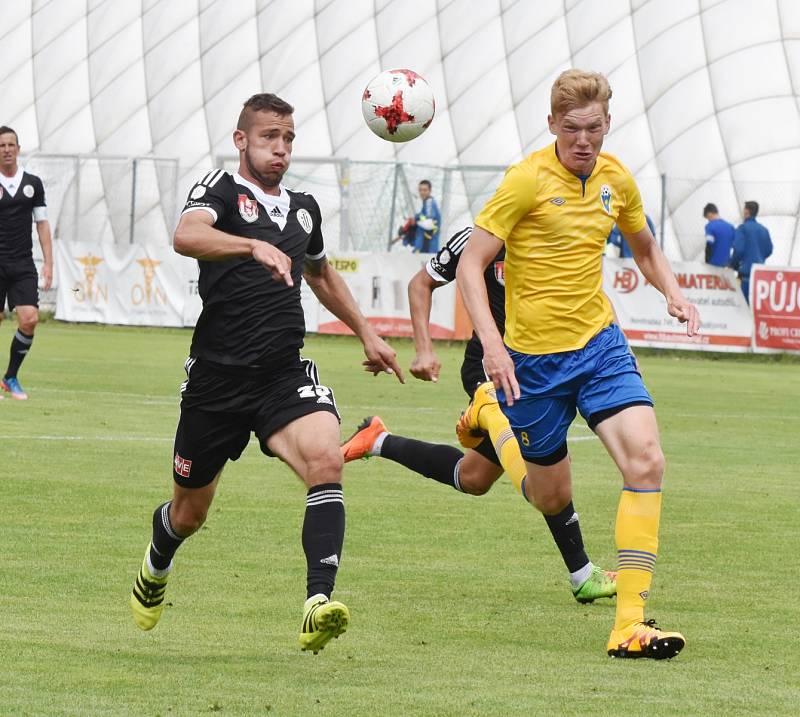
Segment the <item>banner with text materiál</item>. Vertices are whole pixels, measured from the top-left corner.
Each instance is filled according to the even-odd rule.
[[[752,317],[733,271],[699,262],[672,262],[672,268],[685,296],[698,307],[702,323],[700,333],[693,338],[687,337],[685,325],[668,315],[664,297],[647,282],[633,260],[605,258],[603,268],[604,288],[614,307],[621,326],[631,345],[652,347],[715,351],[746,352],[750,349],[752,330]]]

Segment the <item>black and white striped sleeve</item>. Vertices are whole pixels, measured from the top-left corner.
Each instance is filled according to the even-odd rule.
[[[220,181],[227,174],[223,169],[217,169],[207,173],[204,177],[194,184],[188,195],[187,201],[181,214],[185,214],[192,211],[201,210],[208,212],[213,218],[215,224],[225,212],[225,200],[223,188],[226,183]]]
[[[453,234],[442,249],[426,263],[426,269],[431,278],[440,283],[449,283],[455,280],[457,267],[462,253],[471,234],[472,227],[467,227]]]

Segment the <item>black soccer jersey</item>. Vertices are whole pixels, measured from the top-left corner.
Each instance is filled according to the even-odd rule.
[[[4,184],[13,184],[14,194],[7,187],[0,183],[0,261],[9,262],[32,258],[32,224],[34,209],[46,206],[44,188],[40,178],[27,172],[20,170],[14,178],[4,178]]]
[[[462,253],[471,235],[472,227],[468,227],[452,235],[446,244],[426,265],[427,272],[435,281],[448,283],[455,280],[457,267]],[[504,267],[505,245],[484,271],[484,276],[490,308],[493,318],[502,337],[504,333],[505,315],[505,298]],[[482,344],[474,332],[465,349],[465,357],[481,360],[483,356]]]
[[[267,269],[250,257],[239,257],[221,261],[200,261],[199,292],[204,305],[193,335],[191,354],[221,364],[237,367],[273,368],[303,345],[305,324],[300,295],[303,265],[305,258],[320,259],[325,255],[321,226],[321,212],[312,195],[281,189],[279,196],[267,195],[259,187],[236,174],[215,169],[192,187],[183,212],[206,211],[214,218],[214,227],[226,233],[268,242],[291,258],[293,286],[274,280]]]

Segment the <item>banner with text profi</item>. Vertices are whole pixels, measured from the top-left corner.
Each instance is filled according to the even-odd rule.
[[[752,332],[752,317],[733,271],[697,262],[673,262],[672,268],[686,298],[695,304],[700,312],[702,324],[700,333],[693,338],[687,337],[685,325],[668,315],[665,298],[644,278],[632,259],[615,259],[606,257],[603,266],[604,288],[614,307],[620,324],[631,345],[653,347],[716,351],[747,352],[750,348]]]
[[[750,303],[754,320],[753,347],[754,352],[789,352],[800,353],[800,269],[796,267],[778,267],[753,264],[750,283]]]

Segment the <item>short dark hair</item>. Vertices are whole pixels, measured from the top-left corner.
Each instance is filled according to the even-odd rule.
[[[758,202],[754,201],[746,201],[744,204],[744,208],[747,209],[751,217],[756,217],[759,211],[759,206]]]
[[[432,191],[432,185],[430,181],[426,179],[424,179],[419,182],[420,187],[422,185],[426,185],[430,191],[431,189]]]
[[[14,134],[17,146],[19,146],[19,141],[17,133],[15,130],[8,126],[2,125],[4,126],[0,126],[0,134],[10,133]]]
[[[705,217],[710,213],[719,214],[717,206],[713,203],[708,202],[705,206],[703,210],[703,217]]]
[[[268,111],[274,112],[280,116],[291,115],[294,111],[294,107],[290,104],[276,95],[271,93],[259,93],[251,96],[244,104],[237,123],[237,129],[244,130],[249,126],[248,116],[253,112]]]

